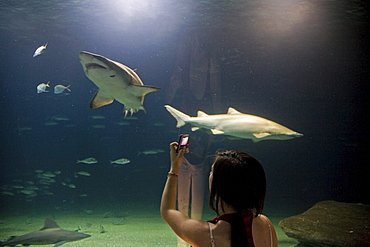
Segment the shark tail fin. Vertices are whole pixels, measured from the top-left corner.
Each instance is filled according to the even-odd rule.
[[[185,114],[174,108],[168,105],[165,105],[165,107],[173,117],[177,120],[177,124],[176,127],[178,127],[178,128],[186,124],[186,123],[190,118],[190,116]]]

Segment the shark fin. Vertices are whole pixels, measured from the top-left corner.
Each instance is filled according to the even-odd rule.
[[[132,84],[132,92],[135,96],[139,97],[144,96],[148,93],[155,91],[160,90],[160,88],[156,87],[142,85],[138,85]]]
[[[192,127],[191,129],[192,131],[196,131],[200,129],[199,127]]]
[[[61,228],[60,227],[54,220],[50,218],[46,218],[45,220],[44,227],[39,230],[43,230],[48,229],[55,228],[53,229],[57,228]]]
[[[109,95],[108,95],[100,90],[98,90],[92,99],[90,103],[90,108],[93,109],[106,105],[111,104],[114,100],[114,98]]]
[[[263,132],[261,133],[253,133],[253,136],[257,138],[263,138],[272,134],[264,132]]]
[[[197,117],[204,117],[209,116],[209,115],[202,111],[198,111],[197,113]]]
[[[216,135],[220,134],[224,134],[224,131],[219,130],[215,129],[211,129],[212,134]]]
[[[185,114],[178,110],[174,108],[169,105],[165,105],[165,107],[173,117],[177,120],[177,124],[176,127],[178,128],[186,124],[187,123],[185,122],[190,120],[190,116]]]
[[[61,246],[62,245],[68,242],[69,241],[59,241],[61,242],[57,242],[54,246],[55,247]]]
[[[244,114],[240,112],[231,107],[229,107],[228,110],[227,114],[237,115],[240,114]]]

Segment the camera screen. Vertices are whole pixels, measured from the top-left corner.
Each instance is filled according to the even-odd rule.
[[[190,137],[183,137],[181,140],[180,146],[182,146],[187,145],[188,141],[188,138]]]

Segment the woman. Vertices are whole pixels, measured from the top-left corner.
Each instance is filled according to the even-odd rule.
[[[261,214],[263,207],[266,190],[266,182],[264,170],[258,161],[252,157],[242,152],[230,150],[216,154],[216,159],[212,166],[209,178],[210,194],[210,206],[216,212],[219,217],[208,222],[200,220],[191,219],[176,209],[177,183],[178,173],[182,162],[183,156],[186,150],[182,149],[176,154],[177,142],[170,143],[170,150],[171,166],[162,196],[161,207],[161,213],[162,217],[178,236],[194,247],[236,247],[242,247],[246,246],[251,247],[265,247],[277,246],[277,242],[276,233],[270,220],[265,216]]]

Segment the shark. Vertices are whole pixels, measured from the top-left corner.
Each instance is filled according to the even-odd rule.
[[[69,242],[80,240],[91,236],[91,235],[78,232],[74,231],[65,230],[61,228],[54,220],[50,218],[46,218],[45,221],[44,227],[37,231],[32,232],[19,236],[13,236],[8,240],[4,242],[0,242],[0,246],[15,246],[21,244],[25,246],[36,245],[43,245],[54,244],[54,247],[57,247]]]
[[[169,105],[165,105],[165,107],[170,114],[178,121],[176,127],[179,128],[187,123],[192,125],[192,131],[195,131],[201,128],[208,129],[215,135],[226,135],[243,139],[250,139],[254,142],[258,142],[264,140],[287,140],[303,136],[303,134],[299,133],[272,121],[261,117],[242,113],[231,107],[229,107],[226,114],[209,115],[202,111],[198,111],[197,117],[192,117],[176,109]]]
[[[103,56],[84,51],[79,52],[80,63],[81,63],[85,74],[99,89],[90,102],[90,108],[94,109],[106,105],[110,104],[115,100],[124,105],[123,113],[127,116],[129,111],[131,115],[141,110],[146,111],[143,105],[145,94],[159,90],[161,88],[150,86],[145,86],[135,71],[127,66],[107,58]]]

